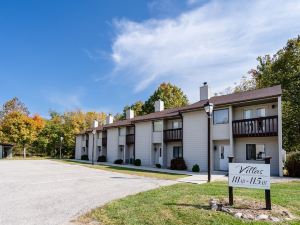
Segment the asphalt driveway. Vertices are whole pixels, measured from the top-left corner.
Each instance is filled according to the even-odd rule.
[[[93,169],[78,165],[73,165],[47,160],[0,160],[0,224],[11,225],[57,225],[68,224],[71,220],[95,207],[103,205],[109,201],[154,188],[175,183],[174,181],[160,180],[140,177]]]

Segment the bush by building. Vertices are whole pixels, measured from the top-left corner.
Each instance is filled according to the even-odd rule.
[[[293,152],[288,154],[287,157],[287,161],[286,159],[285,166],[286,168],[289,176],[294,177],[300,177],[300,151],[296,151],[298,152]]]
[[[87,160],[88,161],[89,160],[88,155],[82,155],[81,158],[81,160]]]
[[[172,159],[171,161],[171,165],[170,169],[173,170],[186,170],[187,168],[185,162],[183,158],[179,158],[175,159]]]

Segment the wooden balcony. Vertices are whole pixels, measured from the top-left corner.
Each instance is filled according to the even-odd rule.
[[[102,140],[102,146],[107,146],[107,137],[103,137]]]
[[[172,129],[164,130],[164,142],[169,142],[182,141],[183,133],[183,132],[182,128],[178,128],[176,129]]]
[[[126,143],[127,145],[132,144],[136,143],[135,142],[135,134],[127,134],[126,137]]]
[[[233,136],[234,138],[241,137],[258,137],[273,136],[277,136],[278,134],[278,116],[270,116],[268,117],[264,117],[248,119],[240,120],[236,120],[232,122],[233,128]]]

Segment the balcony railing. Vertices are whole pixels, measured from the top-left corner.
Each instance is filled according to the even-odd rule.
[[[136,143],[135,142],[135,135],[133,134],[127,134],[126,137],[126,143],[127,145],[132,144]]]
[[[183,136],[183,133],[182,128],[178,128],[176,129],[172,129],[164,130],[164,141],[167,142],[181,141]]]
[[[240,120],[236,120],[232,122],[233,128],[233,137],[254,137],[273,136],[277,136],[278,134],[278,116],[270,116],[268,117],[264,117],[249,119]]]
[[[107,137],[103,137],[102,140],[102,146],[107,146]]]

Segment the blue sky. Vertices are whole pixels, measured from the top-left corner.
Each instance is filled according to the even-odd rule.
[[[235,83],[252,68],[256,65],[256,56],[274,53],[285,44],[287,40],[300,34],[300,1],[215,1],[187,0],[80,0],[46,0],[42,1],[36,0],[0,0],[0,104],[15,96],[19,97],[29,108],[31,112],[47,116],[49,108],[61,112],[79,108],[85,111],[103,111],[109,113],[115,113],[122,110],[123,106],[139,100],[145,100],[162,81],[169,81],[183,88],[192,102],[198,99],[198,89],[203,81],[208,81],[214,91],[219,91]]]

